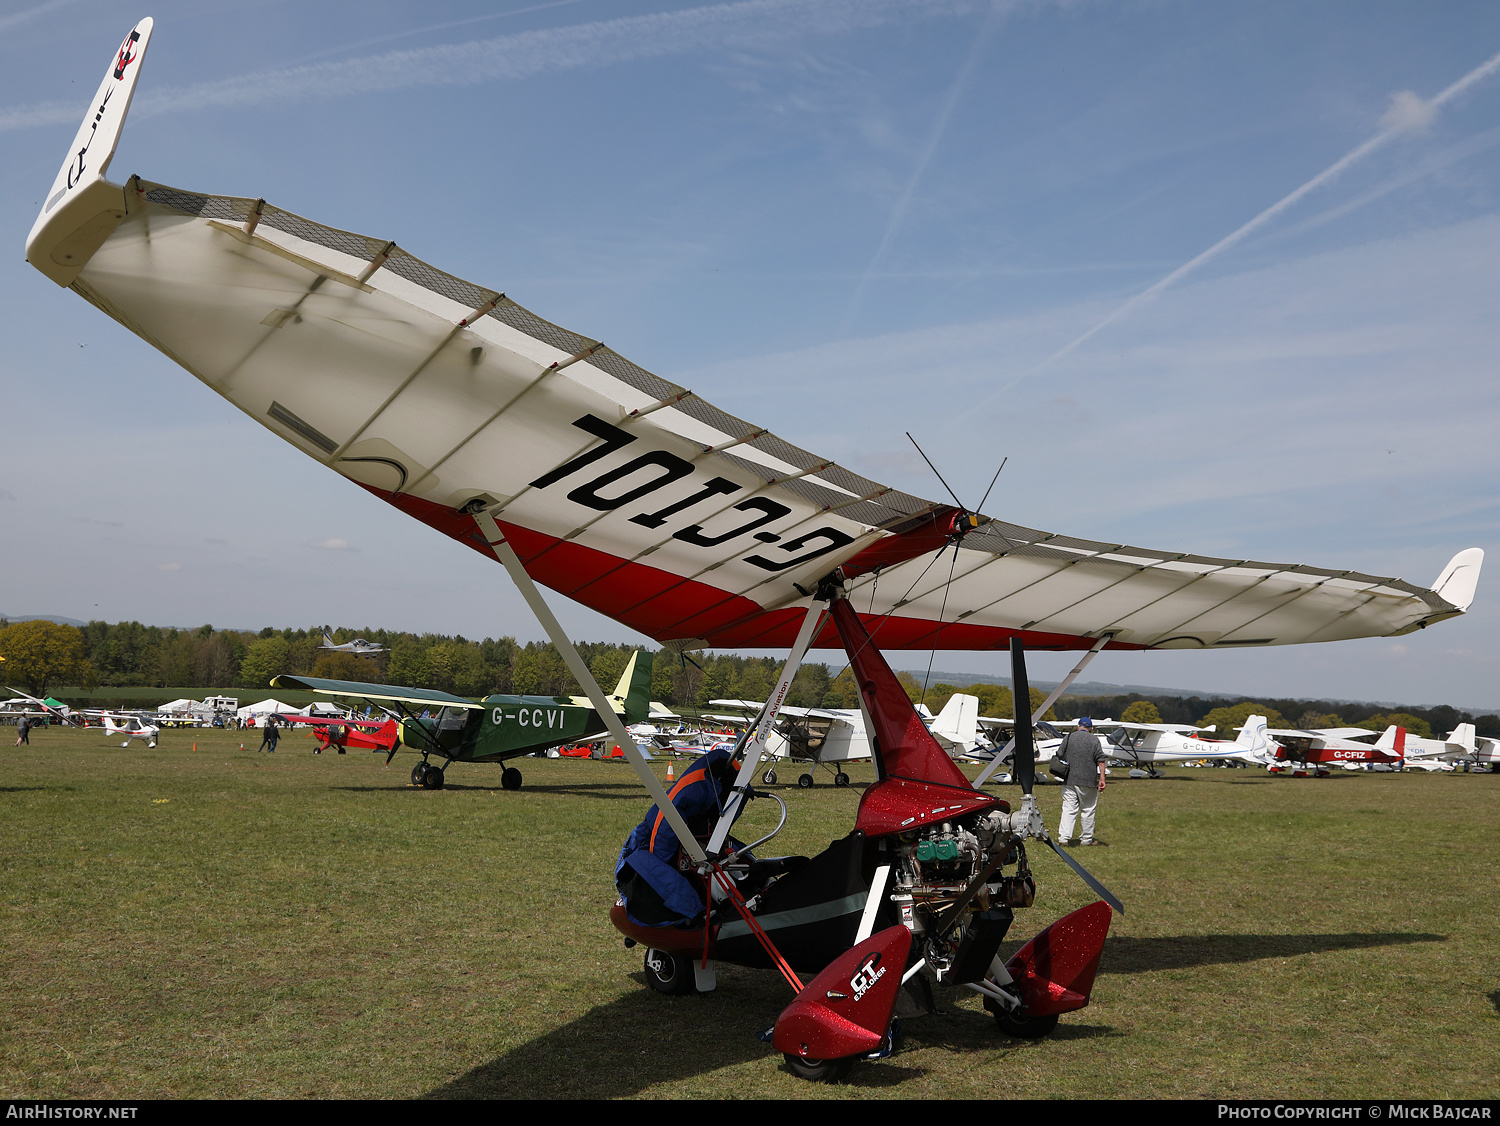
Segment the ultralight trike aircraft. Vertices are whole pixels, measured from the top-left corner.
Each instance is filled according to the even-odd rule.
[[[672,987],[689,955],[700,985],[714,957],[777,964],[796,993],[772,1039],[803,1075],[824,1076],[887,1046],[898,993],[921,978],[975,987],[1008,1029],[1041,1032],[1057,1013],[1085,1004],[1111,908],[1099,903],[1052,925],[1003,966],[993,956],[1013,909],[1032,896],[1023,843],[1048,840],[1030,792],[1014,812],[978,789],[1008,756],[1029,791],[1032,725],[1096,654],[1107,649],[1234,649],[1409,633],[1463,613],[1474,598],[1483,552],[1467,548],[1442,569],[1432,589],[1348,569],[1266,563],[1099,542],[1027,528],[885,487],[724,411],[590,339],[546,321],[503,294],[442,272],[389,241],[322,225],[254,198],[184,190],[132,176],[122,185],[105,179],[153,30],[143,19],[116,51],[26,242],[28,262],[118,321],[295,448],[374,495],[505,567],[655,802],[658,820],[677,840],[676,866],[724,899],[690,901],[643,935],[656,974]],[[539,582],[679,652],[703,648],[791,648],[786,666],[757,723],[739,742],[740,768],[697,814],[712,824],[703,843],[655,776],[536,587]],[[880,779],[863,797],[853,836],[807,864],[782,858],[759,868],[728,837],[796,669],[810,647],[844,648],[855,667]],[[885,649],[1012,650],[1016,680],[1025,681],[1020,647],[1088,651],[1040,710],[1015,722],[1015,753],[999,752],[971,786],[909,708],[865,631]],[[450,732],[425,730],[424,760],[465,745],[472,715]],[[629,926],[648,926],[649,895],[622,869]],[[639,884],[654,855],[648,842],[625,857]],[[934,555],[952,551],[948,577],[928,578]]]

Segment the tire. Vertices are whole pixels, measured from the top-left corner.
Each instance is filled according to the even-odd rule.
[[[684,995],[694,991],[695,983],[692,961],[686,957],[648,948],[645,953],[644,968],[648,985],[656,992],[666,995]]]
[[[856,1057],[849,1057],[831,1060],[818,1060],[797,1056],[791,1053],[784,1053],[784,1057],[789,1068],[798,1077],[814,1082],[836,1082],[847,1074],[854,1064]]]
[[[424,783],[424,778],[428,768],[426,763],[418,763],[412,770],[410,777],[410,784],[415,787],[421,787]]]
[[[811,788],[814,784],[813,776],[809,773],[799,776],[797,783],[799,787],[804,789]]]
[[[849,776],[845,773],[839,772],[835,776],[834,781],[835,787],[847,787],[850,781]]]
[[[515,768],[507,768],[503,771],[501,780],[502,788],[508,791],[514,791],[518,790],[522,787],[523,779],[521,772]]]
[[[421,784],[424,789],[436,790],[444,788],[444,773],[441,768],[429,766],[424,775]]]
[[[1015,1010],[1005,1010],[994,1013],[997,1028],[1004,1034],[1015,1038],[1033,1040],[1042,1038],[1048,1035],[1056,1028],[1058,1021],[1058,1014],[1031,1017]]]
[[[774,785],[777,779],[776,773],[774,769],[767,769],[762,776],[762,783],[766,785]]]

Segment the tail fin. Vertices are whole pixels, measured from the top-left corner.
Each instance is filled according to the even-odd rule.
[[[1252,715],[1247,718],[1238,735],[1235,742],[1247,758],[1252,758],[1258,761],[1266,761],[1272,759],[1270,739],[1267,734],[1267,717],[1260,715]]]
[[[1476,749],[1475,738],[1476,732],[1473,724],[1465,723],[1457,726],[1450,734],[1445,742],[1450,752],[1457,747],[1464,755],[1473,755]]]
[[[1404,728],[1400,728],[1395,725],[1389,725],[1381,734],[1373,745],[1376,749],[1391,753],[1397,753],[1397,741],[1400,740],[1404,749]]]
[[[650,693],[654,654],[643,650],[637,650],[630,659],[611,698],[611,702],[618,710],[622,710],[626,724],[634,724],[647,721],[650,713]]]
[[[972,750],[976,742],[978,730],[978,697],[963,693],[954,693],[931,724],[931,732],[942,742],[962,751]]]

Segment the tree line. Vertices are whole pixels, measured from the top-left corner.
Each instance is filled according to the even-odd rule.
[[[360,636],[388,649],[367,657],[321,649],[323,628],[248,631],[162,628],[135,622],[90,622],[81,629],[40,619],[12,624],[0,619],[0,671],[5,681],[38,696],[60,687],[245,689],[264,691],[279,673],[432,689],[475,698],[493,694],[582,695],[554,645],[504,637],[473,640],[461,636],[345,627],[327,630],[337,644]],[[1126,695],[1062,697],[1045,718],[1067,720],[1085,715],[1133,721],[1217,725],[1216,736],[1230,738],[1248,714],[1265,714],[1272,728],[1353,726],[1379,731],[1394,722],[1421,738],[1445,735],[1460,723],[1473,722],[1480,735],[1500,736],[1500,715],[1475,716],[1447,705],[1428,708],[1299,700]],[[654,650],[651,699],[676,707],[712,708],[713,699],[765,700],[782,669],[780,658]],[[857,686],[848,667],[807,661],[796,675],[786,703],[799,707],[858,708]],[[924,685],[909,672],[897,673],[909,697],[938,712],[957,691],[978,697],[980,715],[1010,717],[1015,713],[1011,688],[991,683]],[[576,648],[606,691],[616,684],[635,646],[620,643],[583,642]],[[1043,692],[1032,688],[1032,711],[1044,700]]]

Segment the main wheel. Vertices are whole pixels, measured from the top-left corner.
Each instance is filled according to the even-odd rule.
[[[522,787],[523,778],[521,772],[515,768],[506,768],[503,772],[501,781],[503,789],[510,791],[518,790]]]
[[[840,787],[847,787],[850,781],[849,776],[841,771],[835,775],[834,782],[835,786]]]
[[[814,1082],[835,1082],[848,1073],[857,1057],[828,1060],[819,1060],[802,1057],[789,1053],[784,1053],[784,1057],[790,1070],[799,1077]]]
[[[798,786],[804,789],[813,787],[814,781],[813,776],[809,773],[801,775],[798,779]]]
[[[762,780],[763,784],[768,785],[776,784],[777,776],[774,769],[767,769],[762,776]]]
[[[424,785],[423,781],[428,768],[426,763],[418,763],[412,770],[410,777],[410,785],[419,787]]]
[[[686,957],[648,948],[645,954],[644,965],[648,985],[655,991],[668,995],[683,995],[693,991],[695,983],[692,961]]]
[[[1001,1010],[994,1013],[997,1026],[1002,1033],[1016,1038],[1027,1039],[1040,1039],[1051,1033],[1058,1024],[1058,1014],[1042,1016],[1028,1016],[1018,1010]]]
[[[421,783],[422,788],[435,790],[444,788],[444,773],[442,769],[434,766],[428,766]]]

